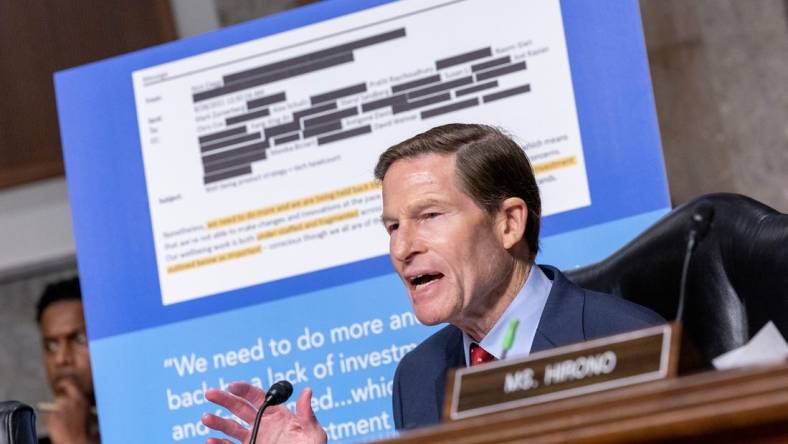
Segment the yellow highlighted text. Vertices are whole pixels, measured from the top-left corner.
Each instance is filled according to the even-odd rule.
[[[360,212],[357,210],[345,211],[347,212],[338,213],[285,226],[260,232],[257,235],[257,240],[263,240],[298,232],[313,228],[332,224],[341,221],[358,217]]]
[[[251,255],[258,254],[262,251],[262,247],[259,245],[227,252],[215,255],[176,264],[167,267],[167,272],[170,274],[183,271],[214,264],[240,258]]]
[[[379,181],[372,181],[363,183],[306,197],[274,205],[254,209],[249,211],[207,221],[207,227],[210,229],[220,228],[229,225],[243,222],[285,212],[340,199],[378,189],[382,186]]]
[[[534,165],[533,167],[535,175],[541,174],[553,170],[568,167],[577,164],[577,157],[573,155]]]

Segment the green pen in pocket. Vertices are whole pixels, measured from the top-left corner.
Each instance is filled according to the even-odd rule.
[[[505,359],[508,352],[512,347],[514,342],[515,337],[515,333],[519,325],[519,319],[513,319],[509,321],[506,333],[503,340],[503,344],[502,351],[500,359],[502,360]]]

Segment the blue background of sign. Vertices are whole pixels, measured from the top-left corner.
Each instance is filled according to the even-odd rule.
[[[161,301],[131,76],[131,72],[388,3],[384,0],[333,0],[57,73],[55,83],[69,190],[104,442],[126,442],[160,435],[166,424],[196,420],[201,410],[168,411],[160,398],[167,388],[194,386],[199,378],[174,379],[171,369],[162,368],[162,358],[204,348],[205,353],[217,351],[220,344],[242,343],[258,333],[321,325],[326,318],[339,323],[370,315],[378,309],[393,313],[409,309],[407,298],[385,256],[232,291],[224,294],[163,307]],[[543,219],[543,249],[538,260],[565,268],[596,261],[615,250],[667,211],[669,200],[639,11],[637,1],[597,2],[562,0],[561,5],[592,205]],[[430,329],[420,327],[401,332],[385,341],[418,342]],[[272,327],[264,323],[265,314],[275,307],[290,321]],[[362,415],[349,407],[326,412],[331,422]],[[368,296],[348,297],[348,289],[362,286]],[[320,302],[295,309],[304,298],[318,298]],[[381,400],[379,409],[389,409],[388,400]],[[228,372],[228,377],[246,377],[241,373]],[[380,375],[391,377],[393,366]]]

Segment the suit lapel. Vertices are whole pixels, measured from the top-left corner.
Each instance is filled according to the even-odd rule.
[[[584,291],[569,281],[554,267],[540,266],[547,276],[552,280],[553,284],[540,320],[532,346],[531,353],[559,346],[585,341],[583,326]],[[446,380],[450,369],[465,366],[465,358],[461,331],[455,327],[451,326],[452,331],[443,345],[444,359],[435,360],[441,362],[441,368],[435,373],[438,377],[434,385],[435,389],[434,398],[436,402],[437,420],[441,419],[446,386]]]
[[[583,325],[583,316],[585,296],[583,290],[566,279],[560,271],[553,267],[540,265],[545,274],[552,280],[553,284],[540,320],[532,346],[531,353],[551,348],[580,342],[586,340]]]
[[[454,331],[450,338],[446,343],[444,364],[438,373],[439,377],[435,384],[435,397],[438,413],[439,420],[442,420],[442,412],[448,374],[451,369],[465,366],[465,360],[463,346],[462,334],[460,330],[452,326]]]

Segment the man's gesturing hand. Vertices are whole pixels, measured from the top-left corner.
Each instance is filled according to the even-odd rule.
[[[327,441],[326,433],[317,421],[311,406],[312,390],[306,387],[301,393],[296,403],[296,414],[294,415],[283,405],[268,407],[263,415],[256,443],[248,443],[252,431],[234,420],[223,418],[207,413],[202,416],[202,422],[208,427],[246,444],[295,443],[321,444]],[[206,399],[227,409],[248,424],[253,424],[258,409],[265,399],[265,391],[259,388],[244,382],[233,382],[228,388],[227,392],[215,389],[211,389],[206,392]],[[230,444],[228,439],[209,438],[205,444]]]
[[[55,400],[56,410],[44,417],[48,428],[51,442],[58,444],[76,444],[89,443],[95,441],[91,439],[88,426],[95,417],[91,418],[90,403],[73,378],[66,377],[58,380],[55,389],[56,393]]]

